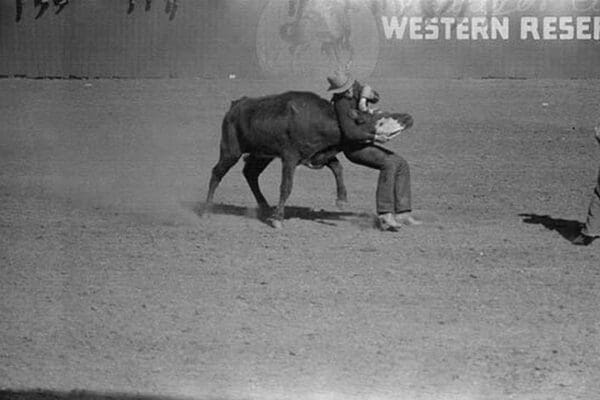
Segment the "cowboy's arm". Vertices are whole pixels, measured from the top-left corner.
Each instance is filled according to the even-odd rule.
[[[600,144],[600,125],[597,125],[595,128],[595,137],[599,144]]]

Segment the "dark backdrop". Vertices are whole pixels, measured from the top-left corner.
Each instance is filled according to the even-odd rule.
[[[289,0],[180,0],[180,7],[174,19],[170,20],[164,12],[164,1],[154,0],[152,11],[144,12],[144,0],[139,0],[133,13],[127,14],[127,0],[74,0],[57,16],[52,8],[35,21],[34,0],[26,0],[21,22],[15,22],[15,0],[0,0],[0,76],[56,77],[226,77],[234,73],[237,77],[261,78],[292,74],[288,61],[291,44],[282,40],[278,32],[283,23],[294,20],[287,13]],[[354,6],[362,12],[352,14],[352,39],[356,45],[355,64],[363,74],[378,77],[429,77],[472,78],[491,77],[541,78],[600,78],[600,43],[596,41],[522,41],[517,38],[518,18],[522,15],[541,14],[540,3],[531,0],[529,9],[510,11],[512,39],[505,41],[431,41],[389,40],[384,37],[379,16],[384,15],[418,15],[436,1],[414,0],[411,8],[402,9],[392,0],[371,0]],[[318,46],[324,32],[317,32],[305,42],[310,48],[299,55],[303,66],[293,74],[320,75],[333,68]],[[549,15],[600,14],[600,5],[591,1],[589,10],[574,10],[572,2],[566,0],[549,4],[562,4],[561,9],[542,10]],[[273,59],[261,62],[261,54]],[[312,29],[321,28],[324,24],[317,22]]]

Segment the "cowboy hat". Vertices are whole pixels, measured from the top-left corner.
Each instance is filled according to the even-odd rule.
[[[341,93],[346,91],[351,88],[354,82],[353,78],[350,74],[338,71],[336,71],[334,76],[327,77],[327,80],[331,86],[326,90],[335,93]]]

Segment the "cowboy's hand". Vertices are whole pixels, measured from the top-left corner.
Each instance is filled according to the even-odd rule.
[[[383,134],[375,134],[374,141],[377,143],[385,143],[390,140],[389,137]]]
[[[376,96],[375,92],[372,87],[368,85],[364,85],[361,90],[360,97],[363,98],[368,99],[366,100],[374,99]]]
[[[600,125],[599,125],[595,127],[595,137],[600,145]]]

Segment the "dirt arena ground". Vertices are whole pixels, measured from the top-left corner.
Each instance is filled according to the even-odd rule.
[[[217,212],[204,218],[198,214],[218,152],[221,119],[231,100],[244,94],[258,95],[298,88],[325,94],[324,87],[301,83],[230,80],[0,80],[0,390],[0,397],[68,399],[72,390],[88,391],[82,398],[190,399],[263,400],[421,399],[428,400],[523,399],[600,399],[600,242],[586,248],[573,247],[567,240],[585,214],[600,162],[600,151],[593,137],[593,124],[599,120],[600,81],[444,80],[377,80],[370,82],[382,93],[382,108],[412,112],[417,122],[410,134],[387,144],[411,162],[415,211],[427,223],[395,233],[382,233],[371,228],[377,173],[342,160],[351,201],[343,212],[334,206],[334,183],[330,172],[298,168],[283,230],[275,230],[253,217],[255,202],[241,174],[241,162],[226,176],[216,194]],[[266,170],[260,183],[272,204],[278,196],[280,162]]]

